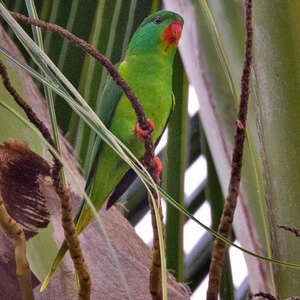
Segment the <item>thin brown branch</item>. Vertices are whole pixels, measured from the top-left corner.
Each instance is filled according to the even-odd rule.
[[[143,107],[129,86],[109,60],[84,40],[71,33],[65,29],[55,24],[48,23],[38,19],[32,19],[20,14],[11,11],[12,16],[28,24],[34,25],[49,30],[56,32],[62,37],[65,38],[88,53],[103,65],[107,70],[115,82],[120,86],[131,103],[136,115],[138,123],[143,130],[147,130],[148,134],[144,137],[145,153],[143,160],[144,165],[151,175],[156,183],[160,184],[160,177],[156,175],[155,169],[154,152],[154,146],[152,138],[152,129],[147,121]],[[154,297],[161,297],[161,275],[158,275],[158,272],[161,272],[160,254],[159,245],[155,244],[154,246],[150,280],[150,291],[154,299],[160,299]],[[150,204],[152,219],[154,237],[158,239],[158,233],[154,210],[152,204]],[[157,204],[160,209],[160,217],[162,222],[162,214],[159,196],[157,195],[156,200]]]
[[[79,280],[80,285],[78,299],[89,299],[90,297],[91,283],[87,264],[84,260],[72,216],[72,202],[66,189],[64,188],[59,174],[62,166],[53,154],[54,164],[51,176],[58,195],[61,201],[62,215],[62,223],[64,230],[65,238],[69,248],[70,252]],[[5,87],[17,103],[24,111],[29,119],[39,130],[45,139],[55,148],[55,144],[48,129],[37,116],[29,105],[24,101],[11,84],[5,66],[0,59],[0,73]]]
[[[26,242],[25,235],[23,229],[15,220],[11,218],[6,209],[0,192],[0,224],[1,226],[9,237],[14,240],[15,249],[16,272],[18,279],[20,288],[24,300],[33,300],[34,298],[32,287],[31,273],[28,262],[26,256]]]
[[[260,292],[255,294],[250,298],[253,299],[257,297],[259,297],[270,300],[280,300],[280,299],[275,297],[270,294],[262,292]],[[282,299],[285,300],[300,300],[300,298],[299,297],[295,297],[293,296],[288,298]]]
[[[78,300],[83,300],[90,299],[91,289],[91,282],[89,274],[88,267],[86,263],[80,246],[80,242],[77,235],[71,212],[72,210],[72,202],[69,196],[68,192],[64,187],[59,175],[60,170],[61,168],[59,164],[55,164],[52,172],[53,182],[57,193],[59,197],[61,202],[62,212],[62,222],[64,230],[65,236],[70,253],[72,259],[78,276],[80,287],[78,295]]]
[[[228,194],[219,225],[218,232],[227,238],[231,232],[234,214],[237,203],[237,199],[240,185],[242,164],[243,148],[246,132],[246,125],[248,105],[250,76],[252,59],[252,40],[253,36],[252,23],[252,0],[246,0],[246,45],[245,58],[241,83],[241,89],[240,104],[236,126],[236,132],[234,142],[234,147],[232,161],[231,177],[228,190]],[[217,300],[219,291],[227,245],[225,242],[219,239],[215,239],[213,249],[209,273],[209,284],[207,292],[207,300]]]
[[[279,225],[278,227],[287,231],[289,231],[295,234],[297,236],[295,237],[300,237],[300,230],[294,227],[286,225]]]
[[[162,283],[161,272],[161,263],[160,254],[161,256],[159,242],[158,229],[153,204],[150,196],[148,196],[149,205],[151,212],[151,217],[153,232],[153,243],[152,262],[150,270],[150,291],[153,300],[157,300],[162,299],[162,288],[161,281]],[[159,211],[159,215],[161,223],[163,224],[163,216],[161,204],[161,200],[159,196],[155,200]],[[155,178],[156,183],[159,184],[160,182],[159,178]],[[165,241],[164,227],[163,229],[163,241]],[[151,192],[155,193],[154,191]]]
[[[257,297],[261,297],[265,299],[272,300],[279,300],[273,296],[272,295],[267,293],[260,292],[255,294],[251,297],[253,299]]]

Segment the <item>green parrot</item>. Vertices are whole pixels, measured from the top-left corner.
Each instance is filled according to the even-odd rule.
[[[173,12],[163,10],[152,14],[145,18],[132,37],[124,60],[120,63],[118,70],[137,96],[144,109],[148,122],[153,129],[152,135],[154,143],[157,144],[166,126],[174,107],[174,99],[172,89],[172,73],[174,57],[181,34],[184,21],[181,16]],[[97,137],[91,155],[92,163],[87,181],[86,190],[96,209],[99,210],[107,199],[107,209],[118,199],[136,177],[134,172],[106,143],[102,142],[101,138]],[[110,77],[106,85],[100,107],[100,118],[107,128],[125,144],[140,160],[145,152],[143,137],[148,133],[139,127],[134,110],[119,86],[118,87]],[[83,202],[74,220],[79,235],[93,219],[93,215],[88,205]],[[66,242],[64,241],[54,261],[50,271],[42,285],[41,291],[45,289],[51,277],[61,262],[68,249]],[[160,173],[162,168],[160,160],[155,158],[157,172]]]

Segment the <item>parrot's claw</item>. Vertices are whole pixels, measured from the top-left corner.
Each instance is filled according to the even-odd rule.
[[[137,135],[138,133],[140,141],[143,142],[145,137],[146,137],[149,132],[149,130],[144,130],[140,127],[139,123],[137,123],[134,129],[134,134]],[[154,123],[149,119],[147,119],[147,121],[151,128],[154,129]]]
[[[154,175],[156,176],[160,176],[160,174],[162,170],[162,163],[158,156],[155,156],[154,158],[155,168]]]

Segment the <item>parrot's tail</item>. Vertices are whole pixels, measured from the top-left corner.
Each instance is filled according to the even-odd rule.
[[[40,291],[41,292],[45,291],[44,290],[47,286],[52,276],[55,272],[57,268],[60,264],[65,254],[68,250],[68,246],[66,242],[67,241],[64,241],[53,263],[50,271],[47,275],[41,286]]]

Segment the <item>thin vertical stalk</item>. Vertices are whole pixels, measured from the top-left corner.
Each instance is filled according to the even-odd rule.
[[[166,168],[167,174],[165,180],[166,191],[184,207],[184,175],[186,158],[187,138],[187,110],[188,82],[179,53],[177,53],[175,58],[174,65],[173,88],[176,101],[176,106],[170,120],[168,128],[167,164]],[[183,267],[183,261],[184,257],[183,248],[183,231],[184,217],[182,213],[177,210],[174,206],[167,202],[166,240],[167,256],[167,268],[175,271],[176,280],[181,282],[184,280]]]
[[[232,165],[231,176],[228,190],[228,194],[222,215],[218,231],[222,235],[227,239],[232,229],[232,224],[235,210],[237,203],[237,199],[240,185],[244,142],[246,134],[246,124],[248,107],[249,89],[250,78],[252,58],[252,38],[253,34],[252,23],[252,0],[246,0],[246,49],[244,65],[241,83],[241,89],[240,104],[237,122],[236,123],[236,133],[234,143],[234,147],[232,159]],[[214,244],[209,274],[210,274],[209,280],[209,284],[207,292],[207,300],[217,300],[220,287],[223,266],[227,247],[226,243],[219,239],[215,239]]]
[[[60,144],[58,127],[55,110],[54,103],[53,95],[52,91],[48,86],[44,85],[44,90],[48,106],[51,123],[52,128],[52,132],[54,137],[55,146],[59,154],[61,153],[61,148]],[[44,48],[41,30],[39,27],[32,25],[32,29],[35,42],[40,47],[43,52]],[[35,6],[33,0],[26,0],[26,5],[28,12],[28,13],[31,18],[38,19],[38,18]],[[64,186],[65,188],[66,186],[66,181],[64,173],[63,168],[61,168],[60,173],[61,179]],[[50,79],[45,72],[43,72],[46,77],[46,78]]]

